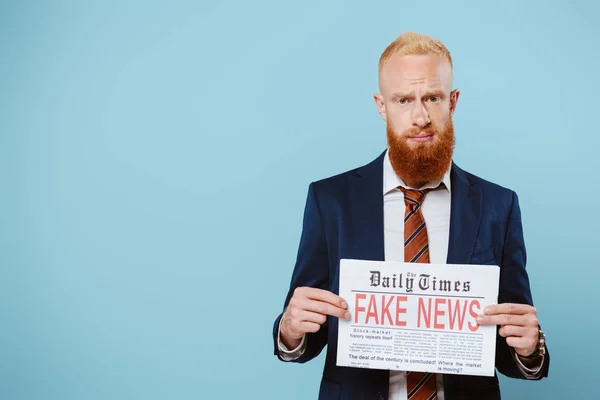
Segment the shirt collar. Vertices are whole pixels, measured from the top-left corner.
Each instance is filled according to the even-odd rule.
[[[400,186],[410,189],[420,189],[433,188],[437,187],[441,183],[443,183],[446,189],[449,191],[451,190],[450,181],[450,168],[446,171],[441,181],[431,182],[427,184],[422,188],[411,188],[406,185],[398,176],[393,169],[389,157],[389,151],[386,151],[383,163],[383,183],[384,181],[383,194],[385,195],[391,191],[396,189]]]

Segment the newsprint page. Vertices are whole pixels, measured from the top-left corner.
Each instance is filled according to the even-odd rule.
[[[487,306],[498,302],[499,267],[491,265],[463,265],[410,263],[343,259],[340,263],[340,278],[339,295],[347,301],[351,320],[339,319],[337,365],[350,367],[454,374],[494,376],[496,335],[497,325],[479,326],[475,319]]]

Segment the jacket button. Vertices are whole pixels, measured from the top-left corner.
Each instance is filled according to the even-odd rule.
[[[382,392],[378,392],[379,399],[381,400],[385,400],[385,397],[383,393]]]

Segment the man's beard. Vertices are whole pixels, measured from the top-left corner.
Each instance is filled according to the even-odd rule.
[[[391,164],[396,174],[408,185],[416,189],[428,183],[441,180],[451,164],[455,142],[454,129],[451,116],[442,130],[432,124],[425,128],[412,128],[399,135],[387,121],[386,129],[389,149],[389,156]],[[433,134],[435,139],[431,142],[408,144],[408,136],[417,135],[422,132]]]

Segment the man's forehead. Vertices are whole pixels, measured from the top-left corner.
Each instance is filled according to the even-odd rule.
[[[380,85],[387,87],[397,87],[401,86],[408,89],[412,86],[425,86],[430,89],[448,90],[452,85],[452,72],[449,63],[440,57],[435,55],[393,55],[384,66],[381,72],[380,79]]]

